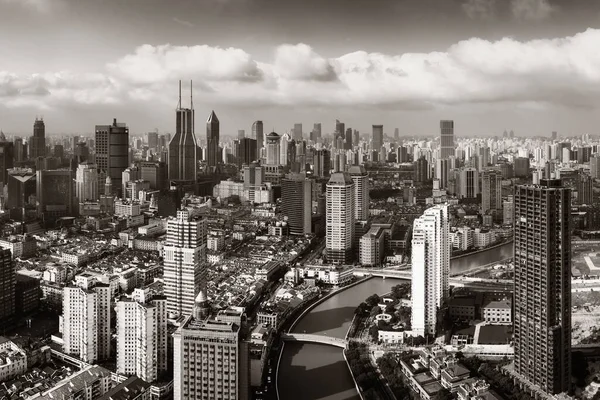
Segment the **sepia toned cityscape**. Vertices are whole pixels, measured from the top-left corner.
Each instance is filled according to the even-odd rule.
[[[600,28],[600,3],[588,0],[280,0],[0,0],[0,400],[600,400]]]

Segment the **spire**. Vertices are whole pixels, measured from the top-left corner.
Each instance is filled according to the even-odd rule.
[[[207,121],[207,123],[217,122],[218,123],[219,121],[214,111],[215,110],[213,110],[210,115]]]
[[[178,104],[177,109],[181,109],[181,80],[179,80],[179,91]]]
[[[194,110],[193,109],[193,83],[191,79],[190,81],[190,109]]]

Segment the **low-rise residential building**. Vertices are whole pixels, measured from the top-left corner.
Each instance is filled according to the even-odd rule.
[[[326,284],[337,285],[342,285],[351,282],[353,278],[354,268],[350,266],[337,266],[329,265],[321,266],[313,265],[311,266],[299,267],[300,275],[303,279],[314,279]]]
[[[7,338],[0,336],[0,382],[4,382],[16,377],[24,374],[27,370],[27,359],[26,352],[16,344]]]
[[[512,308],[510,300],[493,300],[485,303],[481,308],[483,320],[487,322],[498,323],[512,323]]]
[[[477,380],[473,379],[461,384],[456,392],[458,400],[501,400],[501,397],[492,390],[490,389],[490,385],[484,380],[481,379]]]
[[[35,255],[37,248],[37,242],[35,238],[30,235],[24,234],[26,235],[14,235],[4,239],[0,239],[0,248],[10,250],[12,254],[13,259],[20,257],[21,258],[26,258]]]
[[[495,232],[490,230],[476,228],[473,232],[473,243],[474,247],[481,248],[486,247],[492,244],[496,241],[496,236]]]
[[[382,343],[389,344],[400,344],[404,343],[406,335],[405,331],[401,331],[393,330],[394,331],[382,330],[380,329],[378,332],[378,341]]]
[[[447,302],[449,314],[450,318],[456,320],[470,321],[476,319],[476,307],[475,298],[470,296],[463,297],[456,297],[452,298]]]
[[[113,382],[111,378],[111,372],[104,368],[96,365],[92,365],[83,369],[64,379],[57,384],[52,388],[41,393],[41,396],[36,398],[40,400],[54,400],[58,399],[65,400],[95,400],[109,391],[113,386]]]
[[[257,314],[257,324],[267,325],[273,327],[277,327],[278,319],[277,315],[276,313],[264,312],[260,312],[260,310]]]

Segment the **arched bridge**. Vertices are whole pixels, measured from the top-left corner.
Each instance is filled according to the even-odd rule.
[[[293,341],[314,343],[330,345],[338,347],[345,349],[348,343],[346,340],[338,338],[323,335],[311,334],[287,333],[282,333],[281,338],[285,341]]]

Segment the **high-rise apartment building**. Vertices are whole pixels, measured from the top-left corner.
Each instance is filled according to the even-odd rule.
[[[351,150],[353,147],[353,132],[352,128],[347,128],[345,134],[344,150]]]
[[[577,201],[579,204],[592,205],[593,203],[593,180],[589,174],[581,172],[578,177],[576,185],[577,193]]]
[[[514,173],[515,177],[520,177],[524,178],[529,176],[530,163],[530,159],[527,157],[516,157],[514,160]]]
[[[312,140],[315,142],[322,138],[322,127],[321,123],[314,123],[313,128],[314,137]]]
[[[20,162],[24,161],[27,157],[27,147],[22,138],[18,137],[17,136],[14,140],[14,161],[16,162]]]
[[[198,161],[198,146],[195,134],[195,112],[193,106],[193,99],[190,91],[190,108],[183,108],[181,96],[181,80],[179,83],[179,99],[176,111],[176,121],[175,132],[168,144],[168,168],[169,180],[186,181],[195,181],[197,177]]]
[[[203,269],[206,257],[207,221],[187,210],[177,210],[177,216],[168,220],[167,225],[167,238],[163,249],[164,257],[164,291],[167,298],[167,311],[170,318],[175,318],[192,314],[195,296],[200,289]]]
[[[260,156],[260,151],[265,145],[263,129],[263,122],[258,120],[253,123],[252,128],[252,138],[256,140],[257,142],[257,151]]]
[[[249,373],[250,369],[248,345],[241,336],[241,325],[238,320],[232,321],[228,319],[208,318],[201,316],[199,311],[195,310],[194,315],[187,318],[173,335],[174,372],[173,385],[173,394],[174,400],[201,400],[216,399],[243,400],[249,399]]]
[[[435,166],[435,177],[439,182],[440,188],[446,188],[448,183],[448,175],[450,170],[449,165],[448,159],[437,159]]]
[[[96,125],[95,130],[95,141],[96,149],[95,160],[99,170],[98,180],[99,184],[99,194],[111,195],[111,193],[104,193],[106,177],[110,177],[113,191],[119,191],[122,187],[122,172],[128,167],[129,161],[129,130],[125,123],[118,123],[115,117],[111,125]]]
[[[441,120],[440,123],[440,129],[441,133],[440,140],[440,158],[445,159],[449,158],[450,156],[454,156],[455,152],[454,131],[454,121],[450,120]]]
[[[295,235],[311,234],[312,230],[312,184],[313,180],[307,179],[305,174],[289,174],[286,178],[282,180],[281,195],[282,202],[281,206],[284,217],[286,215],[290,234]]]
[[[13,261],[11,251],[6,249],[0,249],[0,323],[3,323],[14,315],[15,311],[15,301],[16,279],[16,270]]]
[[[207,153],[206,158],[207,166],[214,171],[221,162],[219,156],[220,130],[220,124],[218,119],[214,111],[212,111],[208,118],[206,126],[207,150],[206,148]]]
[[[334,264],[342,264],[351,262],[353,254],[352,244],[353,244],[355,220],[355,202],[354,183],[349,173],[337,172],[332,175],[326,186],[326,249],[327,259]]]
[[[280,142],[281,138],[276,132],[270,132],[266,137],[266,165],[280,165]]]
[[[458,196],[462,198],[475,199],[480,192],[479,187],[479,173],[477,169],[473,167],[465,167],[460,170],[459,177],[459,181]]]
[[[416,336],[435,335],[438,322],[438,312],[448,297],[449,288],[448,283],[451,245],[449,241],[449,218],[447,205],[437,205],[426,210],[423,215],[415,220],[413,226],[412,251],[412,278],[411,291],[412,307],[411,328]]]
[[[62,325],[63,351],[68,354],[73,355],[85,362],[92,363],[98,360],[102,360],[110,358],[111,340],[111,290],[109,285],[100,282],[92,275],[85,273],[78,276],[75,285],[66,286],[63,290],[63,310]]]
[[[167,371],[167,329],[166,296],[155,296],[141,288],[136,288],[130,297],[123,296],[116,304],[116,327],[117,343],[116,372],[125,375],[135,375],[150,383],[157,380],[161,373]]]
[[[571,378],[571,190],[562,186],[560,179],[542,179],[539,185],[519,185],[515,187],[514,202],[514,262],[515,266],[514,285],[514,371],[528,383],[536,385],[548,394],[555,394],[570,390]]]
[[[15,156],[15,150],[13,142],[4,141],[0,141],[0,181],[5,186],[8,182],[8,174],[10,168],[11,170],[14,166]]]
[[[46,221],[52,221],[58,218],[62,217],[75,215],[76,211],[75,202],[76,204],[75,181],[75,175],[71,169],[60,169],[58,170],[38,170],[36,173],[36,192],[37,210],[38,216]]]
[[[372,145],[371,150],[375,151],[378,156],[377,160],[373,161],[385,161],[385,159],[381,156],[383,144],[383,125],[372,125]]]
[[[257,161],[257,142],[255,139],[247,138],[242,138],[237,140],[236,144],[237,150],[237,155],[238,167],[249,164],[252,162]]]
[[[158,143],[159,145],[158,136],[158,132],[148,132],[147,135],[147,140],[149,149],[156,150],[158,149]]]
[[[369,205],[370,201],[369,192],[369,181],[368,174],[364,166],[360,165],[361,166],[353,166],[348,169],[348,171],[354,184],[355,221],[364,221],[368,220],[369,214]]]
[[[429,163],[425,157],[421,155],[414,163],[414,180],[417,182],[426,182],[430,177],[430,170]]]
[[[502,208],[502,198],[501,185],[502,177],[499,171],[492,170],[482,171],[481,177],[482,181],[482,213],[486,213],[487,211],[492,210],[499,212]]]
[[[596,153],[593,157],[590,158],[590,169],[591,177],[595,179],[600,179],[600,154]]]
[[[45,126],[43,119],[36,118],[33,128],[33,135],[29,141],[29,156],[31,159],[35,159],[38,157],[44,157],[46,154]]]

